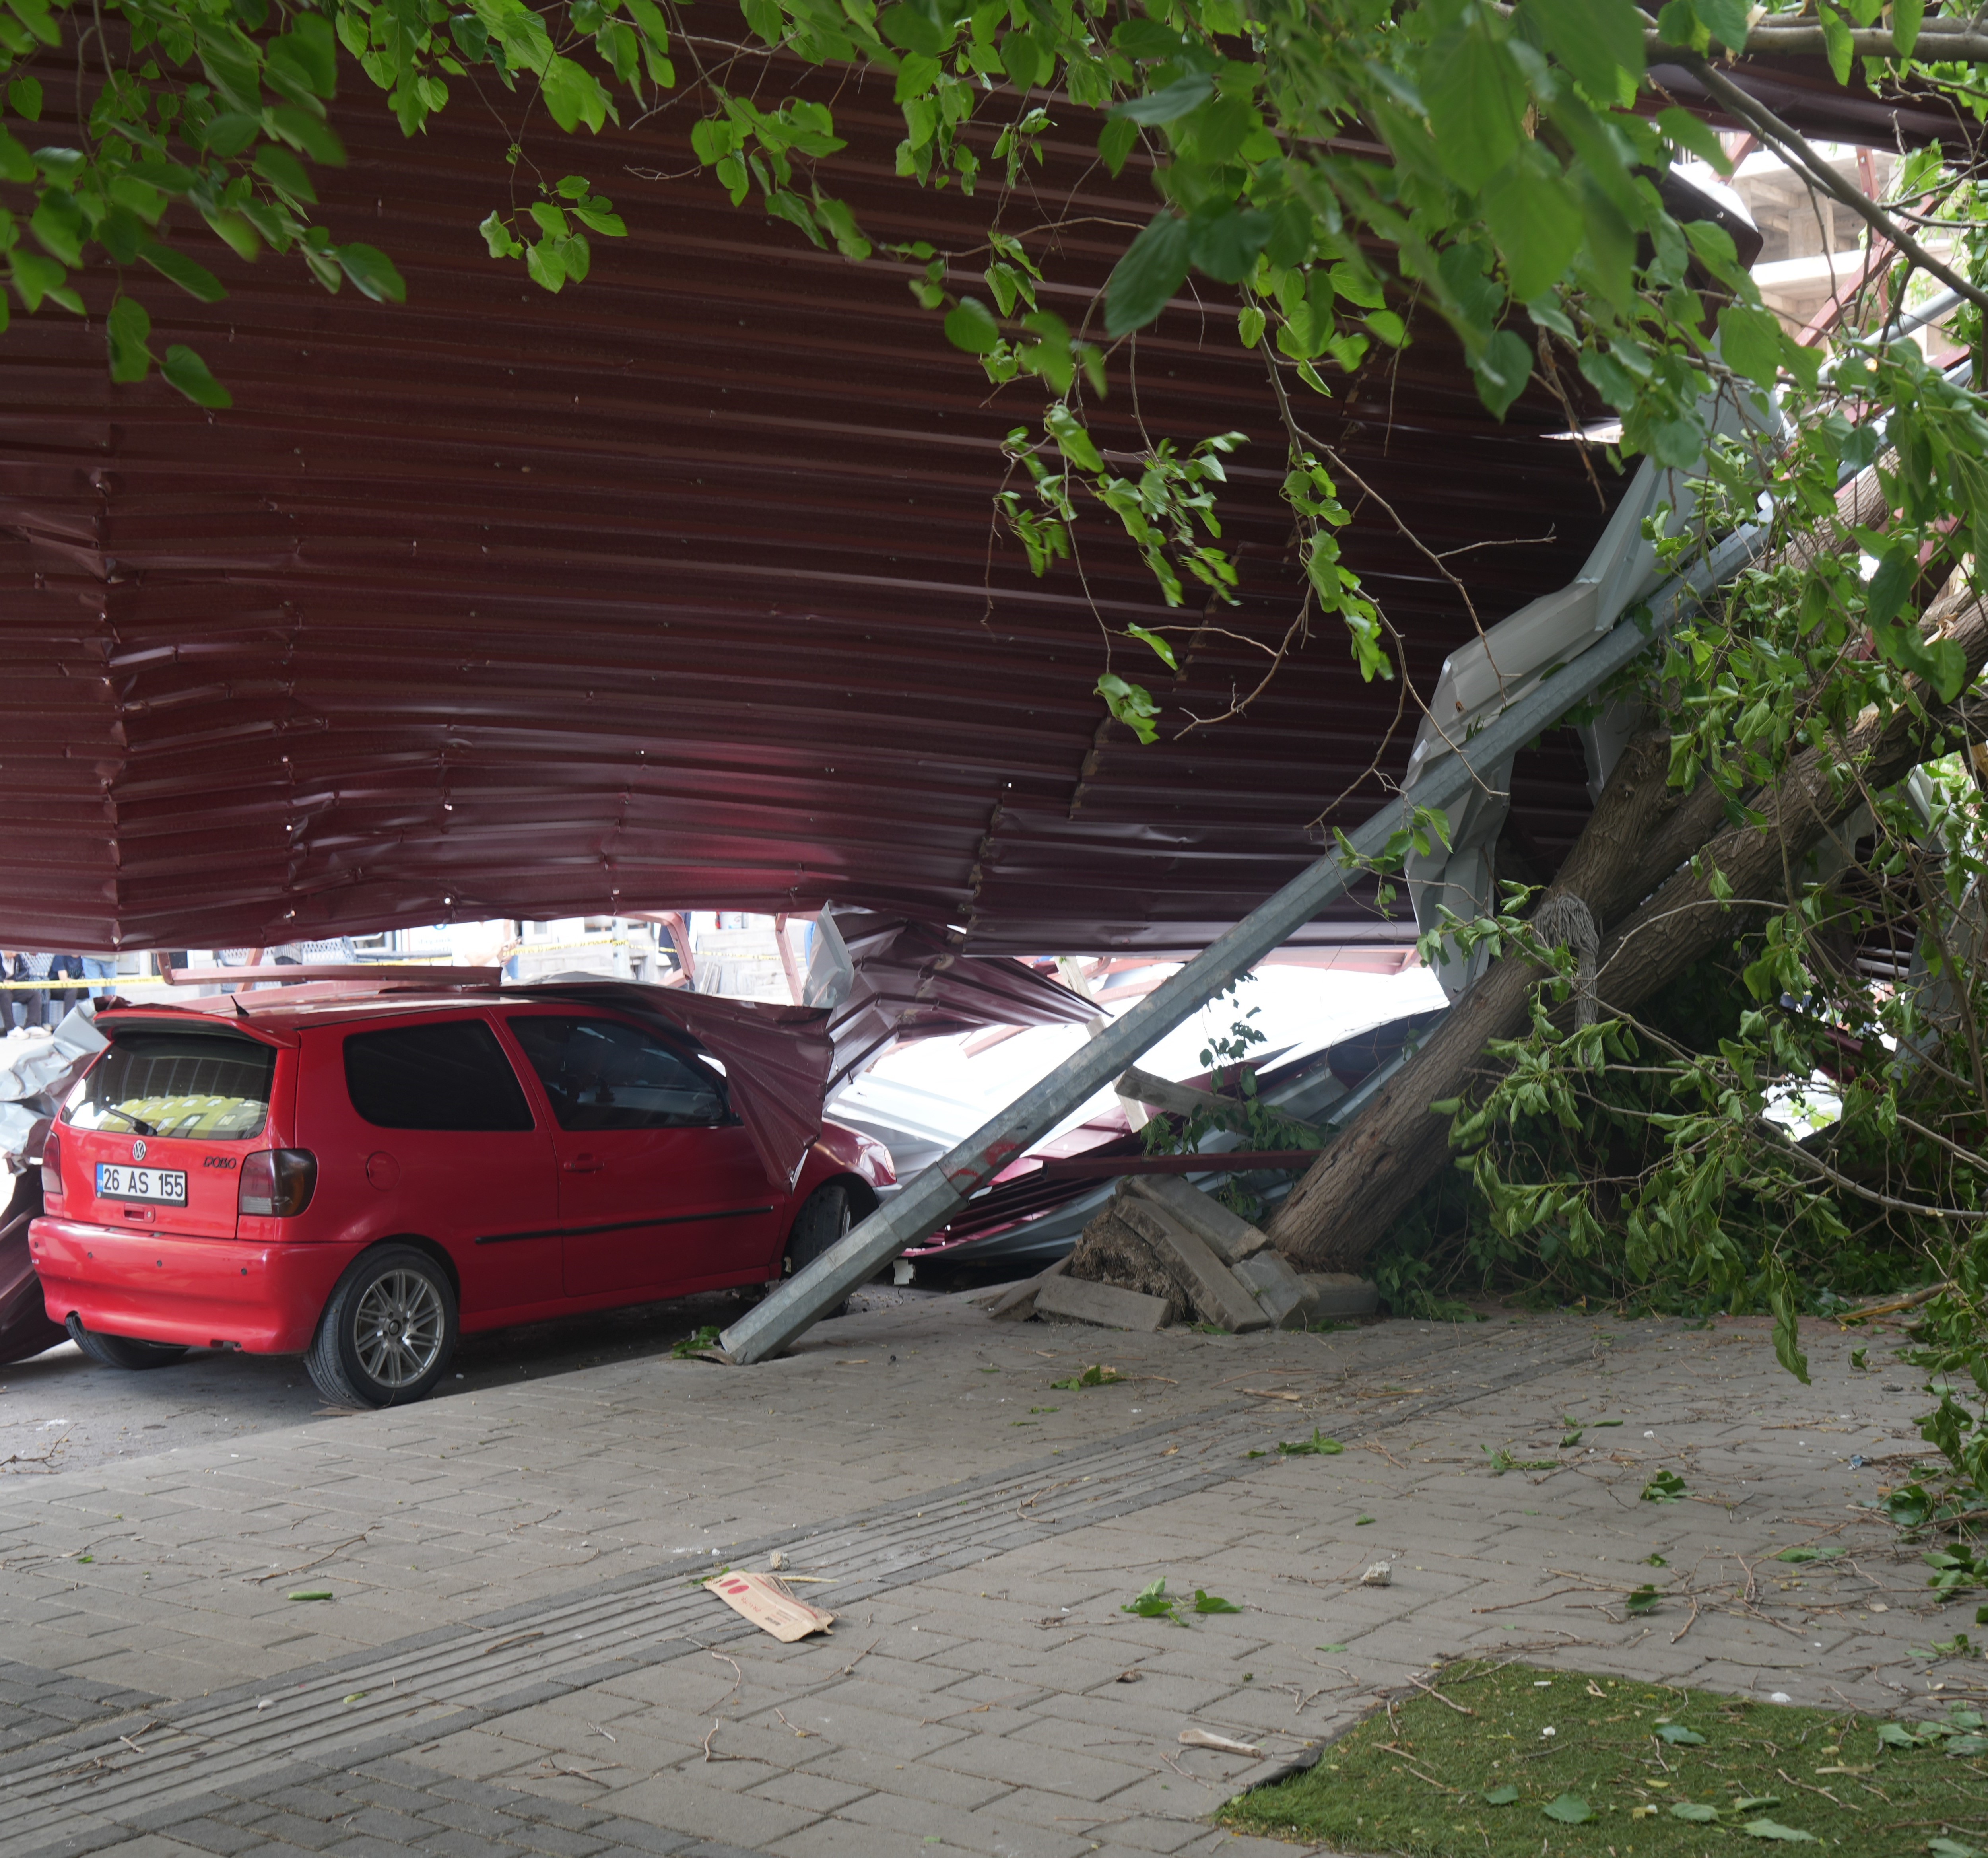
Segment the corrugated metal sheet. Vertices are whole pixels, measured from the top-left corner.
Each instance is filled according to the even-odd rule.
[[[1176,735],[1254,683],[1296,603],[1275,409],[1222,305],[1183,302],[1137,344],[1137,412],[1155,435],[1247,432],[1223,513],[1244,573],[1241,608],[1168,614],[1133,553],[1087,516],[1082,563],[1038,582],[989,524],[1002,434],[1039,410],[1029,387],[994,392],[911,301],[898,262],[852,266],[726,202],[667,117],[638,133],[532,148],[556,173],[582,168],[627,215],[630,239],[597,242],[594,279],[556,300],[485,257],[474,225],[499,199],[505,135],[462,107],[404,142],[370,93],[340,113],[353,164],[326,181],[329,224],[391,251],[409,280],[404,309],[320,293],[292,262],[207,254],[233,294],[211,310],[154,291],[157,342],[194,340],[235,392],[235,411],[210,418],[161,386],[109,387],[99,318],[19,317],[0,345],[0,935],[35,946],[235,945],[442,919],[698,906],[803,909],[829,899],[959,926],[979,951],[1190,948],[1235,920],[1316,854],[1319,817],[1357,820],[1405,757],[1414,718],[1389,741],[1399,688],[1360,682],[1336,622],[1323,624],[1242,722]],[[1452,557],[1486,624],[1570,576],[1607,515],[1554,402],[1536,391],[1499,427],[1484,414],[1448,340],[1433,330],[1400,357],[1382,353],[1306,415],[1440,551],[1527,540]],[[879,242],[925,235],[969,252],[995,202],[912,191],[890,176],[898,121],[884,90],[851,80],[837,106],[854,144],[831,174]],[[1080,131],[1061,140],[1005,223],[1035,226],[1067,195],[1057,307],[1074,323],[1151,199],[1139,181],[1106,187]],[[1405,634],[1423,688],[1472,624],[1447,585],[1371,504],[1350,530],[1347,552]],[[1107,628],[1201,621],[1175,680],[1148,658],[1168,739],[1142,750],[1091,695]],[[1515,833],[1540,867],[1555,862],[1588,810],[1578,753],[1551,739],[1517,770]],[[1312,941],[1403,937],[1354,901],[1311,929]],[[1138,443],[1127,354],[1097,425],[1109,442]],[[69,113],[51,71],[51,124]]]

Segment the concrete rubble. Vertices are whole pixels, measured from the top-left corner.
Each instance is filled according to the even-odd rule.
[[[1307,1329],[1320,1322],[1374,1314],[1379,1302],[1376,1286],[1347,1274],[1301,1274],[1270,1246],[1264,1234],[1219,1201],[1175,1176],[1134,1174],[1122,1179],[1105,1207],[1091,1220],[1071,1254],[1036,1278],[982,1294],[979,1300],[996,1321],[1052,1318],[1135,1332],[1149,1332],[1189,1319],[1232,1335],[1271,1328]]]

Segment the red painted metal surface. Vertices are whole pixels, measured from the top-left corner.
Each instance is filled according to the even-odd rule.
[[[231,946],[440,920],[723,906],[792,912],[833,900],[955,927],[976,953],[1192,949],[1241,916],[1381,800],[1413,733],[1398,685],[1361,682],[1336,621],[1319,623],[1244,719],[1188,729],[1256,683],[1300,597],[1280,481],[1283,445],[1260,359],[1237,345],[1232,306],[1192,294],[1118,354],[1095,428],[1108,445],[1245,431],[1223,509],[1242,604],[1170,612],[1108,517],[1085,516],[1081,564],[1037,581],[989,522],[1006,432],[1039,414],[1038,389],[992,390],[906,291],[917,266],[884,256],[856,266],[725,201],[675,120],[528,151],[612,195],[631,236],[596,242],[593,279],[556,300],[485,256],[475,224],[504,197],[505,134],[463,106],[404,141],[370,90],[337,110],[352,164],[323,178],[330,226],[392,252],[410,286],[403,309],[320,293],[293,261],[202,251],[232,293],[214,307],[154,290],[155,343],[195,341],[236,394],[233,412],[210,418],[157,384],[113,389],[104,373],[100,295],[87,327],[50,308],[0,339],[0,937],[34,947]],[[1462,578],[1486,624],[1570,578],[1599,532],[1617,486],[1564,442],[1565,411],[1539,388],[1492,421],[1446,335],[1431,327],[1300,411]],[[1003,211],[1011,228],[1067,216],[1050,306],[1081,324],[1111,261],[1153,204],[1143,179],[1107,184],[1077,121]],[[915,191],[890,174],[898,124],[884,84],[850,79],[837,105],[851,147],[828,171],[878,243],[925,236],[958,250],[969,289],[994,198]],[[1474,624],[1452,588],[1376,501],[1347,486],[1347,553],[1402,632],[1422,687]],[[1533,870],[1557,864],[1590,805],[1572,739],[1551,736],[1516,767],[1513,843]],[[1129,622],[1178,626],[1178,677],[1120,635],[1111,658],[1165,704],[1162,742],[1142,749],[1091,694],[1111,635]],[[1297,939],[1399,946],[1409,932],[1353,897]],[[71,110],[52,69],[48,123]]]

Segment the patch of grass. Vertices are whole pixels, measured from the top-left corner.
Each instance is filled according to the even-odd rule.
[[[1469,1660],[1443,1667],[1432,1682],[1469,1717],[1421,1693],[1370,1717],[1325,1750],[1316,1768],[1235,1801],[1221,1817],[1236,1832],[1322,1843],[1334,1850],[1409,1854],[1413,1858],[1539,1858],[1543,1839],[1557,1858],[1696,1858],[1814,1843],[1854,1858],[1988,1853],[1988,1746],[1977,1711],[1956,1704],[1905,1724],[1585,1674]]]

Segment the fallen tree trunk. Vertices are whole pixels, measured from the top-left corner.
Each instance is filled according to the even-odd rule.
[[[1354,1265],[1449,1158],[1447,1121],[1428,1113],[1428,1104],[1456,1094],[1489,1041],[1517,1037],[1526,1027],[1540,968],[1522,953],[1506,953],[1460,997],[1429,1037],[1300,1182],[1267,1229],[1273,1244],[1303,1269],[1345,1270]],[[1668,783],[1671,732],[1665,722],[1648,724],[1627,744],[1586,827],[1540,902],[1577,899],[1601,928],[1646,895],[1716,828],[1723,804],[1709,786],[1689,796]]]
[[[1585,902],[1599,929],[1631,910],[1602,941],[1597,990],[1605,1010],[1631,1010],[1759,915],[1719,904],[1699,867],[1685,864],[1702,849],[1738,899],[1779,899],[1788,871],[1861,802],[1856,785],[1831,781],[1831,769],[1846,760],[1862,763],[1869,787],[1891,786],[1923,758],[1922,743],[1934,727],[1960,722],[1966,696],[1920,722],[1903,710],[1860,722],[1847,743],[1827,758],[1813,750],[1795,759],[1775,788],[1755,801],[1767,824],[1716,831],[1725,811],[1716,790],[1704,784],[1687,798],[1667,787],[1668,726],[1660,719],[1638,734],[1625,752],[1581,838],[1540,902],[1567,895]],[[1430,1114],[1428,1104],[1459,1095],[1489,1041],[1523,1034],[1541,970],[1523,954],[1506,954],[1462,997],[1432,1036],[1300,1183],[1268,1229],[1272,1242],[1303,1270],[1354,1268],[1416,1195],[1449,1162],[1448,1119]],[[1961,596],[1936,604],[1927,619],[1962,645],[1971,679],[1988,658],[1988,606]]]

